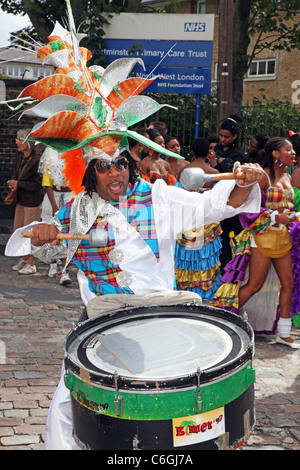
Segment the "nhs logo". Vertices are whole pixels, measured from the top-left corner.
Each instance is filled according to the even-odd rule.
[[[206,28],[206,23],[194,22],[187,22],[185,23],[184,24],[184,32],[205,32]]]

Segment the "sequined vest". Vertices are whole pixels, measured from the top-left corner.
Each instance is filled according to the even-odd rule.
[[[88,279],[90,290],[97,295],[124,293],[129,294],[133,293],[129,287],[122,287],[118,281],[118,275],[121,271],[114,256],[115,239],[113,230],[109,225],[109,221],[100,216],[97,216],[93,225],[89,231],[99,228],[104,228],[108,230],[108,244],[104,247],[94,247],[90,245],[88,241],[83,240],[78,247],[73,259],[73,261],[78,268],[83,271]],[[134,185],[129,185],[125,198],[120,203],[109,201],[110,204],[121,211],[130,225],[134,227],[149,246],[159,262],[159,256],[158,243],[154,220],[152,197],[152,186],[143,179],[139,179]],[[64,212],[60,217],[60,221],[64,232],[68,231],[70,224],[70,217],[72,205],[72,201],[62,209]]]

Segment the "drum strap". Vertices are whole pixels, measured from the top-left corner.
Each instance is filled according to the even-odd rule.
[[[145,307],[158,306],[177,305],[192,304],[198,306],[202,304],[201,297],[195,293],[187,291],[162,291],[160,292],[156,292],[144,295],[124,294],[109,294],[95,297],[88,302],[87,307],[87,316],[90,318],[115,310],[128,307],[139,307],[143,306]]]

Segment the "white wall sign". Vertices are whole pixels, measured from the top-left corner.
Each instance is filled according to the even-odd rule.
[[[212,41],[214,33],[214,14],[203,15],[197,14],[157,14],[135,13],[121,13],[115,15],[111,18],[107,18],[110,24],[103,26],[106,39],[133,39],[156,40],[176,40],[199,41]]]

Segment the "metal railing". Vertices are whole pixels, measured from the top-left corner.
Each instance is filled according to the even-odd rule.
[[[251,137],[258,133],[265,133],[271,136],[277,136],[288,137],[289,130],[300,132],[300,109],[288,101],[281,101],[273,99],[272,100],[261,102],[257,100],[250,105],[249,103],[242,107],[242,121],[240,125],[239,141],[246,154],[248,144]],[[185,158],[189,157],[191,145],[195,137],[195,129],[196,99],[195,95],[152,95],[156,101],[163,103],[167,103],[178,108],[176,110],[165,107],[156,113],[156,116],[151,116],[151,121],[156,120],[165,122],[168,129],[168,133],[177,138],[182,148],[182,154]],[[217,123],[217,106],[215,97],[203,95],[200,108],[200,127],[199,136],[203,137],[207,137],[212,134],[218,134]],[[146,122],[149,124],[150,120]]]

